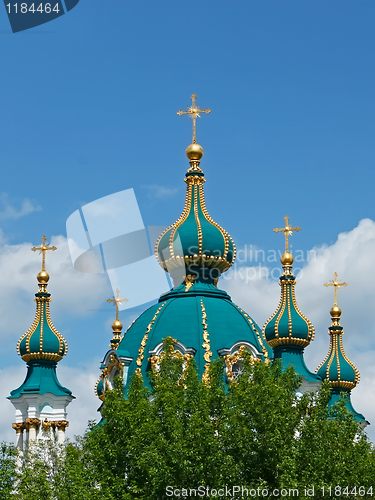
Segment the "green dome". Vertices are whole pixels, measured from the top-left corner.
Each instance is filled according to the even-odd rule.
[[[317,374],[323,379],[328,379],[333,389],[334,388],[339,388],[343,390],[351,390],[358,384],[360,377],[359,372],[352,362],[347,357],[344,351],[342,343],[343,327],[338,324],[332,324],[329,329],[330,341],[330,345],[328,353],[325,359],[317,370]]]
[[[49,310],[50,294],[45,291],[39,291],[36,295],[36,315],[33,323],[29,330],[22,336],[17,345],[17,351],[26,363],[33,360],[60,361],[67,352],[67,343],[61,334],[57,331],[52,322]]]
[[[314,328],[310,321],[305,317],[299,309],[296,301],[294,288],[296,284],[295,276],[291,273],[291,266],[287,266],[284,274],[280,277],[281,297],[279,305],[276,311],[273,315],[266,323],[264,327],[264,332],[268,345],[274,348],[285,345],[303,348],[309,345],[314,336]]]
[[[203,184],[205,180],[203,173],[199,166],[199,161],[190,161],[192,166],[188,171],[185,178],[187,189],[185,207],[179,219],[162,233],[157,242],[155,249],[156,255],[163,269],[170,273],[174,279],[181,275],[180,283],[187,274],[196,275],[201,274],[202,268],[209,270],[210,277],[216,279],[231,266],[235,259],[235,247],[233,241],[227,232],[212,219],[208,213],[205,205]]]
[[[138,368],[145,374],[150,369],[152,356],[157,356],[162,347],[162,340],[169,335],[176,340],[175,348],[183,354],[192,355],[196,361],[200,374],[203,375],[209,362],[219,356],[233,353],[240,345],[244,345],[254,356],[261,360],[265,360],[271,356],[271,352],[262,337],[260,328],[250,316],[232,302],[228,294],[224,291],[217,289],[215,285],[200,282],[196,282],[186,291],[185,283],[161,296],[159,302],[144,312],[129,328],[122,340],[116,352],[119,357],[126,356],[132,358],[129,368],[129,376]]]

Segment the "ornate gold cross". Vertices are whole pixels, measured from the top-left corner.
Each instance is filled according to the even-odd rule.
[[[176,113],[180,116],[187,114],[193,121],[193,143],[196,144],[196,117],[200,117],[200,113],[204,113],[208,114],[212,111],[208,108],[207,108],[203,110],[196,106],[196,102],[195,101],[197,97],[194,93],[191,97],[192,101],[192,106],[188,107],[188,111],[184,111],[180,110]]]
[[[42,240],[42,244],[38,247],[32,247],[31,250],[35,252],[35,251],[39,251],[39,254],[43,253],[42,262],[42,271],[45,271],[45,254],[50,250],[55,251],[53,250],[57,250],[57,247],[54,246],[50,247],[46,243],[46,237],[47,236],[43,235]]]
[[[334,280],[332,280],[329,282],[324,284],[324,286],[328,287],[329,286],[334,286],[335,291],[334,306],[337,306],[337,291],[339,288],[349,285],[345,282],[341,282],[337,281],[338,275],[335,271],[334,276]]]
[[[118,322],[119,318],[118,316],[119,312],[119,305],[122,305],[122,302],[126,302],[129,300],[126,298],[120,298],[119,296],[120,292],[118,288],[116,291],[116,296],[113,297],[113,299],[107,299],[107,302],[110,303],[114,303],[114,304],[116,307],[116,319]]]
[[[292,235],[293,230],[298,232],[302,229],[298,227],[292,228],[294,227],[289,226],[289,218],[290,217],[286,216],[284,217],[285,223],[285,227],[283,228],[276,228],[272,230],[275,232],[283,232],[285,236],[285,246],[286,248],[285,253],[289,253],[289,241],[288,239],[290,235]]]

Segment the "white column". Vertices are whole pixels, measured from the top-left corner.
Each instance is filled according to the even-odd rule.
[[[65,420],[60,420],[62,421],[56,421],[55,423],[57,427],[58,431],[58,442],[59,444],[63,444],[65,440],[65,428],[69,426],[69,422]]]
[[[31,441],[35,441],[37,437],[38,432],[41,421],[37,418],[26,418],[25,422],[25,426],[28,431],[28,435],[27,438],[29,442]]]
[[[12,425],[15,430],[16,430],[16,444],[15,442],[16,447],[22,451],[23,451],[23,437],[24,423],[15,423]]]

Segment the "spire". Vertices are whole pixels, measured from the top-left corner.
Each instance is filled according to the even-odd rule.
[[[113,303],[116,308],[116,319],[112,325],[113,333],[113,337],[110,344],[110,348],[116,350],[121,340],[121,333],[123,326],[119,319],[119,305],[122,305],[123,302],[127,302],[129,300],[126,298],[120,298],[120,292],[118,288],[116,291],[116,296],[113,296],[113,299],[107,299],[107,303]]]
[[[176,113],[180,116],[187,114],[189,118],[192,118],[193,122],[193,136],[192,143],[196,145],[196,118],[199,117],[200,119],[200,113],[204,113],[207,114],[211,112],[212,111],[208,108],[204,109],[206,110],[202,110],[197,106],[196,105],[196,101],[195,103],[197,96],[193,93],[191,97],[192,101],[192,106],[188,107],[188,111],[184,111],[180,110]]]
[[[42,260],[42,270],[37,276],[39,287],[39,291],[35,294],[36,310],[36,315],[33,323],[29,330],[22,336],[18,343],[17,348],[18,354],[20,354],[25,362],[37,360],[41,360],[59,362],[67,352],[67,344],[64,338],[55,328],[50,317],[49,304],[51,300],[51,295],[46,288],[49,281],[49,276],[45,268],[45,254],[50,250],[57,250],[55,246],[50,247],[46,242],[46,237],[43,235],[42,244],[38,247],[32,247],[32,251],[38,251],[43,255]]]
[[[176,283],[185,280],[187,293],[193,286],[194,281],[198,280],[210,284],[215,284],[221,273],[226,271],[231,266],[235,259],[235,247],[233,241],[227,232],[209,216],[205,203],[203,185],[205,181],[204,174],[200,167],[200,161],[203,156],[203,148],[196,141],[196,118],[200,117],[200,113],[208,114],[212,111],[207,108],[203,110],[198,107],[195,101],[197,96],[192,94],[192,106],[188,107],[188,111],[177,111],[180,116],[187,114],[193,121],[193,141],[186,150],[186,154],[189,160],[190,167],[186,173],[185,180],[187,187],[185,206],[179,219],[162,233],[157,242],[155,248],[156,255],[160,264],[165,271],[169,272]]]
[[[335,293],[334,296],[334,305],[330,311],[332,323],[329,329],[330,341],[330,345],[328,353],[325,359],[317,369],[316,372],[321,378],[329,380],[330,384],[333,389],[350,390],[356,386],[360,378],[359,372],[352,362],[348,359],[344,351],[342,342],[343,328],[340,324],[341,310],[337,304],[337,289],[348,285],[344,282],[339,282],[337,273],[334,273],[334,280],[324,284],[325,287],[334,286]]]
[[[289,218],[287,215],[284,217],[285,223],[285,227],[283,228],[276,228],[272,230],[275,232],[281,232],[284,234],[285,238],[285,252],[281,258],[281,262],[283,265],[290,266],[290,270],[291,270],[291,266],[293,262],[293,257],[289,252],[289,236],[291,236],[294,230],[298,232],[302,229],[298,227],[292,228],[294,227],[289,226]],[[284,270],[285,272],[285,267]]]
[[[42,269],[37,276],[39,291],[35,294],[36,310],[36,315],[32,325],[19,341],[17,347],[18,353],[27,364],[27,375],[21,386],[12,391],[8,398],[16,408],[16,421],[13,426],[17,433],[16,445],[19,449],[23,451],[23,431],[26,430],[26,440],[32,441],[38,438],[40,433],[58,430],[57,440],[62,443],[65,438],[65,430],[68,425],[66,407],[74,398],[70,390],[62,386],[58,380],[56,370],[57,364],[67,352],[67,344],[64,338],[55,328],[50,317],[49,304],[51,300],[51,295],[46,288],[50,278],[45,268],[45,255],[50,250],[55,251],[57,247],[46,244],[46,237],[43,236],[41,245],[30,250],[42,253]]]
[[[293,231],[300,231],[299,227],[293,228],[289,223],[289,217],[285,216],[285,228],[275,228],[273,232],[282,232],[285,236],[285,252],[281,258],[284,272],[280,278],[281,293],[281,297],[279,305],[275,313],[266,323],[263,330],[269,345],[273,348],[285,345],[293,346],[303,348],[310,344],[314,336],[314,328],[310,321],[305,317],[299,309],[296,301],[294,288],[296,284],[296,279],[292,272],[293,257],[289,250],[289,243],[288,239]]]

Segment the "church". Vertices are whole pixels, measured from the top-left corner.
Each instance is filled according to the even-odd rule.
[[[304,360],[304,351],[314,339],[314,327],[298,307],[295,288],[297,284],[293,271],[293,256],[289,250],[289,236],[300,228],[292,227],[286,215],[284,227],[273,229],[285,235],[285,251],[281,258],[283,271],[279,283],[281,289],[280,302],[262,330],[250,315],[233,302],[230,296],[220,288],[220,276],[232,266],[236,257],[236,247],[229,233],[212,219],[205,204],[204,189],[205,178],[201,165],[204,150],[196,141],[196,120],[202,113],[208,114],[210,109],[200,109],[193,93],[192,104],[187,111],[179,111],[178,115],[187,115],[193,122],[193,140],[186,150],[189,166],[185,175],[186,191],[185,205],[179,218],[161,234],[156,243],[155,252],[159,264],[173,279],[173,288],[160,296],[158,302],[142,313],[124,333],[119,316],[119,306],[122,300],[119,289],[112,301],[116,306],[116,319],[112,325],[113,336],[100,368],[101,373],[95,388],[98,398],[103,402],[106,391],[111,390],[115,375],[122,375],[125,394],[132,374],[137,371],[147,380],[147,372],[157,367],[163,348],[163,339],[168,336],[174,339],[175,356],[185,359],[194,359],[203,380],[207,380],[210,364],[216,357],[222,357],[225,363],[227,383],[233,383],[241,373],[241,360],[244,352],[248,350],[254,362],[272,363],[273,359],[280,359],[283,366],[293,365],[303,380],[299,392],[316,391],[324,380],[328,380],[331,387],[330,405],[335,403],[342,392],[348,394],[346,406],[363,427],[368,424],[364,416],[356,411],[351,404],[350,394],[359,382],[359,372],[345,353],[342,340],[343,328],[340,323],[341,311],[337,303],[337,289],[347,285],[334,274],[334,280],[324,285],[334,287],[334,304],[330,311],[332,323],[328,325],[329,340],[328,353],[315,372],[310,371]],[[67,423],[67,407],[74,397],[70,390],[61,386],[57,377],[57,364],[67,352],[66,341],[53,325],[49,310],[51,295],[47,289],[49,277],[45,269],[45,254],[56,247],[49,247],[44,236],[43,244],[31,250],[42,252],[42,270],[37,277],[39,289],[35,296],[37,308],[34,323],[21,338],[17,347],[18,352],[27,365],[26,379],[20,387],[12,391],[9,398],[16,410],[14,427],[17,436],[16,445],[23,450],[24,443],[52,432],[57,432],[57,439],[63,443]]]

